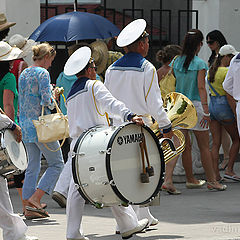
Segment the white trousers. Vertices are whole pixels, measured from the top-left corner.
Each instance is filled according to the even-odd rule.
[[[68,160],[65,164],[63,170],[60,175],[56,185],[54,189],[54,191],[61,193],[63,196],[67,198],[69,189],[69,187],[72,175],[71,173],[72,171],[71,157],[68,156]]]
[[[240,134],[240,102],[238,102],[240,101],[236,102],[236,108],[237,122],[238,130],[239,136]]]
[[[134,205],[132,206],[137,216],[138,220],[143,220],[141,219],[147,218],[149,222],[149,225],[151,225],[151,224],[154,219],[153,215],[150,212],[149,207],[141,207],[138,205]]]
[[[16,214],[13,213],[13,209],[9,194],[8,188],[7,186],[7,182],[4,178],[0,176],[0,226],[3,230],[3,240],[17,240],[23,237],[26,231],[27,231],[27,227],[23,220]]]
[[[67,215],[67,232],[66,237],[68,238],[79,239],[83,238],[83,232],[81,226],[81,222],[84,209],[85,202],[84,200],[79,193],[74,183],[73,178],[72,178],[70,182],[69,192],[68,194],[66,211]],[[111,208],[111,209],[119,228],[120,232],[125,232],[135,228],[138,224],[138,220],[136,215],[134,211],[131,206],[127,207],[117,206],[115,206]]]

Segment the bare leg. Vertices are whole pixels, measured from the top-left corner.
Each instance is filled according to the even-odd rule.
[[[219,171],[218,163],[219,161],[219,151],[221,143],[221,126],[219,122],[215,120],[211,120],[210,126],[210,130],[212,135],[213,140],[213,144],[211,152],[211,154],[213,162],[213,167],[216,177],[216,179],[220,180],[221,178]]]
[[[189,138],[188,130],[180,130],[183,132],[185,139],[185,149],[183,153],[182,154],[182,163],[185,171],[186,177],[187,182],[197,184],[200,182],[194,177],[192,167],[192,162],[191,147],[190,136]]]
[[[224,170],[227,165],[229,160],[229,156],[231,141],[229,135],[225,129],[223,125],[221,128],[222,137],[221,141],[224,155],[224,158],[220,166],[221,166],[222,170],[223,168]]]

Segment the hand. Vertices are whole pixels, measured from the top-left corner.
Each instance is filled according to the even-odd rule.
[[[144,124],[144,122],[142,118],[137,116],[133,117],[131,121],[135,123],[139,126],[143,126]]]
[[[171,131],[167,133],[163,133],[163,137],[166,138],[172,139],[172,138],[174,135],[172,129]]]
[[[13,133],[15,136],[17,142],[21,142],[22,138],[22,133],[21,129],[17,124],[16,127],[13,131]]]
[[[202,120],[200,122],[200,126],[203,128],[208,128],[208,127],[210,123],[210,121],[211,121],[209,116],[203,116]]]

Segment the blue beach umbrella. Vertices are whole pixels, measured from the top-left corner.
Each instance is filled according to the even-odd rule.
[[[99,39],[104,39],[116,36],[118,35],[120,31],[115,25],[105,18],[99,15],[83,12],[79,12],[75,11],[73,12],[67,13],[55,16],[49,19],[44,22],[33,32],[29,38],[35,41],[45,41],[67,42],[79,40],[94,39],[98,38]]]

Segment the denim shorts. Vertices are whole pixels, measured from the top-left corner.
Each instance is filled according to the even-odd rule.
[[[227,97],[225,96],[210,96],[210,101],[209,108],[210,116],[211,120],[215,120],[221,122],[227,120],[234,120],[235,118],[234,114],[229,104],[228,105]],[[232,124],[232,121],[231,122]]]

